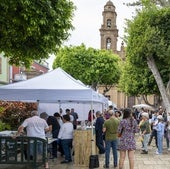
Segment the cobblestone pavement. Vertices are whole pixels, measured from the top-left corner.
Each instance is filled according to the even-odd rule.
[[[137,149],[135,152],[135,169],[170,169],[170,151],[167,150],[166,146],[164,146],[164,150],[162,155],[156,155],[156,147],[152,146],[154,145],[154,141],[153,139],[153,143],[150,147],[149,145],[149,153],[147,154],[141,154],[141,146],[139,142],[137,145]],[[60,164],[60,159],[57,159],[56,161],[48,163],[50,164],[50,169],[87,169],[90,167],[77,167],[73,165],[75,164]],[[104,164],[104,155],[99,155],[99,159],[100,165],[99,169],[102,169]],[[129,169],[128,157],[126,157],[126,159],[124,169]],[[113,159],[111,154],[110,159],[110,164],[113,164]],[[110,165],[110,168],[114,168],[113,165]]]
[[[155,154],[156,150],[156,147],[154,147],[154,139],[153,142],[151,146],[149,146],[149,153],[147,154],[141,154],[141,145],[138,141],[137,145],[137,149],[135,152],[135,169],[170,169],[170,151],[167,150],[165,143],[164,142],[164,147],[163,154],[161,155],[157,155]],[[67,164],[60,164],[60,162],[64,159],[61,157],[56,158],[58,159],[53,160],[49,159],[49,168],[52,169],[88,169],[89,167],[76,166],[75,167],[74,162]],[[2,165],[1,164],[0,169],[32,169],[28,166],[24,166],[6,165]],[[104,155],[99,155],[99,157],[100,167],[97,169],[101,169],[103,168],[104,160]],[[124,169],[129,169],[129,166],[128,159],[126,156],[126,159]],[[111,164],[113,164],[113,159],[111,154],[110,163]],[[110,169],[112,168],[113,169],[113,165],[110,165]],[[42,169],[45,167],[40,167],[37,169]],[[118,167],[116,168],[118,169]]]

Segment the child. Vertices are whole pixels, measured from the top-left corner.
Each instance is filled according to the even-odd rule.
[[[158,144],[157,142],[158,146],[158,149],[156,153],[157,155],[161,155],[162,153],[163,145],[163,141],[165,126],[165,124],[164,124],[162,115],[158,115],[157,117],[158,121],[158,124],[156,129],[157,131],[157,140]]]

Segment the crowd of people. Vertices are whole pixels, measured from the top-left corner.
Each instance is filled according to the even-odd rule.
[[[169,142],[170,138],[170,122],[168,119],[169,114],[161,107],[157,110],[152,111],[142,108],[138,110],[138,109],[133,110],[133,109],[114,110],[111,105],[108,110],[103,113],[96,112],[95,128],[96,132],[96,144],[99,150],[99,154],[105,154],[105,161],[104,168],[109,168],[110,158],[110,151],[112,148],[113,158],[113,165],[115,168],[119,165],[119,168],[119,169],[123,168],[126,155],[128,155],[129,163],[129,168],[134,169],[134,153],[136,149],[136,137],[140,138],[141,144],[141,154],[148,154],[148,146],[150,146],[154,137],[155,140],[155,145],[157,148],[155,154],[160,155],[163,153],[163,138],[165,138],[167,145],[167,149],[170,150],[170,146]],[[119,160],[119,164],[118,163],[118,150],[120,155]],[[139,133],[135,136],[135,133]]]
[[[154,137],[155,141],[155,145],[157,148],[156,154],[160,156],[163,152],[163,139],[165,136],[167,145],[167,149],[170,150],[169,144],[170,136],[170,124],[167,113],[163,110],[161,106],[159,110],[151,111],[143,109],[139,110],[135,109],[136,110],[128,109],[128,108],[120,110],[114,109],[113,106],[109,106],[109,109],[103,112],[99,111],[90,110],[87,119],[87,125],[95,125],[96,146],[98,147],[98,154],[105,154],[105,159],[104,168],[109,168],[110,162],[110,153],[112,149],[113,160],[113,164],[114,168],[119,167],[119,169],[123,169],[125,159],[127,153],[129,161],[129,168],[134,169],[134,153],[136,149],[136,140],[135,133],[139,133],[142,149],[141,154],[148,154],[148,147],[151,143]],[[31,112],[31,117],[25,120],[18,129],[18,134],[22,133],[26,127],[27,136],[34,137],[39,137],[45,139],[48,132],[52,133],[52,138],[56,138],[56,141],[52,141],[52,154],[51,158],[56,158],[59,151],[64,158],[64,160],[60,162],[63,164],[72,162],[72,155],[73,132],[77,129],[78,119],[78,114],[74,110],[74,108],[70,109],[66,109],[64,114],[61,108],[59,112],[55,112],[53,116],[49,116],[46,112],[43,112],[39,115],[37,111]],[[41,145],[39,145],[39,153],[42,153]],[[119,158],[118,155],[118,150],[119,152]]]
[[[168,121],[169,114],[167,114],[167,112],[160,107],[158,110],[151,111],[143,109],[140,112],[136,110],[135,112],[135,116],[138,120],[139,119],[140,134],[142,137],[141,142],[142,146],[142,150],[141,154],[148,154],[148,146],[150,146],[153,139],[154,137],[155,141],[155,146],[157,147],[157,151],[155,152],[157,155],[161,155],[163,152],[163,138],[165,138],[167,146],[167,149],[170,150],[169,146],[170,134],[169,119]]]
[[[105,163],[103,167],[105,168],[109,168],[110,162],[110,152],[112,149],[113,159],[113,165],[116,169],[119,165],[119,169],[123,169],[126,153],[128,153],[128,154],[130,169],[134,169],[134,150],[136,149],[135,134],[135,133],[139,132],[139,128],[137,122],[132,113],[131,109],[124,109],[120,111],[119,110],[115,110],[114,111],[113,106],[109,106],[109,109],[102,114],[102,113],[97,111],[96,114],[95,126],[96,136],[96,146],[97,146],[99,150],[99,154],[105,154]],[[120,156],[118,159],[118,150],[120,152]],[[119,163],[118,161],[119,158]]]
[[[23,123],[19,126],[18,131],[15,137],[19,136],[25,132],[26,130],[26,135],[30,137],[36,137],[41,138],[46,140],[46,137],[49,137],[49,133],[51,133],[51,137],[55,140],[52,143],[52,148],[51,157],[52,159],[57,158],[57,156],[58,150],[61,154],[61,156],[64,156],[64,160],[60,162],[62,163],[60,164],[68,163],[72,161],[72,153],[71,155],[73,136],[73,130],[77,128],[77,124],[78,114],[74,111],[73,107],[71,110],[66,108],[64,116],[62,113],[63,113],[61,109],[60,109],[59,113],[55,112],[53,116],[49,116],[46,112],[43,112],[39,115],[38,111],[32,111],[29,118],[25,119]],[[30,159],[33,160],[34,158],[33,146],[34,148],[34,142],[31,146],[30,144],[30,149],[29,151],[32,158]],[[43,148],[41,144],[37,146],[37,150],[40,155],[43,153]],[[48,164],[46,162],[45,166],[46,169],[48,168]],[[25,131],[23,130],[26,129]]]

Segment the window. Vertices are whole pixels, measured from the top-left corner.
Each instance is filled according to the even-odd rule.
[[[111,49],[111,39],[109,38],[107,38],[106,43],[106,49],[109,49],[107,50]]]
[[[108,19],[107,22],[107,28],[111,28],[111,19]]]

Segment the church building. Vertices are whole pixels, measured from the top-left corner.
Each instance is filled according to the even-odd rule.
[[[118,29],[116,23],[117,15],[115,6],[112,1],[109,0],[105,5],[104,7],[104,11],[102,13],[103,18],[103,22],[100,29],[99,28],[101,40],[101,49],[112,50],[114,54],[115,54],[119,55],[123,62],[124,60],[125,62],[125,49],[123,41],[121,44],[120,50],[117,50],[118,36]],[[111,101],[117,105],[117,108],[120,108],[131,107],[136,104],[139,102],[137,101],[141,98],[137,98],[133,96],[127,96],[122,92],[118,90],[116,86],[112,86],[110,90],[106,93],[106,97],[108,97],[110,101]],[[104,93],[104,87],[101,85],[99,88],[99,92],[102,93]]]

